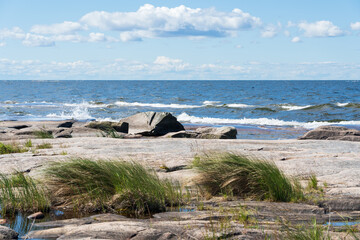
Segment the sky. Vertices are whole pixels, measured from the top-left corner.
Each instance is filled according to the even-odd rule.
[[[5,80],[134,80],[258,80],[360,80],[360,0],[354,0],[271,0],[199,0],[194,1],[163,0],[151,1],[133,0],[129,1],[107,0],[0,0],[0,79]]]

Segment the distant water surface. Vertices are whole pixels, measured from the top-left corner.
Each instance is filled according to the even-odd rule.
[[[296,138],[306,131],[322,125],[343,125],[355,128],[360,128],[360,81],[354,81],[0,81],[0,120],[59,120],[66,119],[89,120],[106,120],[117,121],[122,118],[139,112],[150,111],[167,111],[175,115],[179,121],[189,127],[201,125],[217,126],[232,125],[238,128],[240,138],[269,139]]]

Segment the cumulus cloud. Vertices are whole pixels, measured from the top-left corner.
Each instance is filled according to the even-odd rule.
[[[292,38],[291,42],[296,43],[302,42],[301,41],[300,37],[296,36],[297,37]]]
[[[6,43],[4,42],[0,42],[0,47],[2,47],[6,46]]]
[[[25,46],[36,47],[47,47],[54,46],[55,44],[55,42],[51,39],[50,38],[39,35],[27,33],[23,41],[22,42]]]
[[[160,68],[160,69],[168,71],[174,70],[177,71],[182,71],[186,69],[189,65],[189,64],[180,59],[174,59],[164,56],[158,56],[153,63],[156,65],[154,66],[159,66]]]
[[[150,4],[145,4],[139,8],[136,12],[116,12],[112,13],[103,11],[96,11],[88,13],[81,18],[80,22],[88,26],[95,27],[104,30],[122,31],[121,38],[123,41],[138,40],[145,37],[166,37],[187,36],[192,37],[196,36],[217,37],[227,36],[232,33],[230,32],[254,28],[261,25],[260,19],[242,11],[239,9],[235,9],[231,12],[223,12],[217,11],[213,8],[210,9],[190,8],[183,5],[173,8],[163,7],[156,7]]]
[[[281,29],[281,24],[276,25],[278,26],[271,24],[270,24],[266,26],[261,33],[261,36],[264,38],[272,38],[276,36]]]
[[[351,23],[350,26],[352,30],[360,30],[360,22],[354,22],[356,23]]]
[[[318,21],[313,23],[303,22],[298,24],[299,29],[301,29],[306,37],[333,37],[340,36],[344,35],[344,33],[339,27],[334,25],[332,22],[328,21]]]
[[[49,25],[35,25],[29,30],[33,33],[39,34],[50,35],[69,34],[73,33],[77,31],[85,30],[87,28],[81,24],[77,22],[64,21],[66,22]]]
[[[23,30],[21,28],[17,27],[13,27],[12,29],[6,29],[8,28],[2,29],[0,31],[0,39],[5,39],[9,38],[14,39],[21,39],[25,38],[25,34]]]

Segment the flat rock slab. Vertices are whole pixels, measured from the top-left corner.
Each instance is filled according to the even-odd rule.
[[[41,168],[51,161],[64,160],[74,157],[79,157],[95,159],[120,159],[137,161],[158,171],[160,176],[174,178],[184,183],[190,182],[197,173],[194,169],[183,167],[190,165],[195,156],[211,152],[230,152],[244,154],[273,161],[288,174],[303,177],[315,174],[321,183],[327,182],[326,192],[333,195],[344,194],[348,196],[360,196],[360,186],[359,182],[360,170],[360,142],[334,141],[308,140],[244,140],[236,139],[232,140],[212,139],[183,139],[161,138],[133,139],[120,139],[97,137],[81,137],[83,138],[43,139],[32,139],[34,146],[45,142],[52,144],[53,148],[36,150],[34,153],[30,152],[0,155],[1,173],[10,173],[15,170],[24,171],[30,171],[30,174],[41,174]],[[176,171],[159,171],[165,167]],[[26,140],[18,140],[19,144],[24,144]]]

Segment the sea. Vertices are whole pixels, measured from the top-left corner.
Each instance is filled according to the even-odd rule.
[[[0,120],[27,121],[75,119],[81,121],[118,121],[122,118],[141,112],[149,111],[170,112],[188,129],[192,129],[202,126],[235,126],[238,131],[238,138],[247,139],[292,139],[300,136],[311,129],[324,125],[337,125],[360,129],[360,81],[256,81],[172,81],[109,81],[105,80],[93,81],[39,81],[19,80],[9,81],[1,80],[0,85]]]

